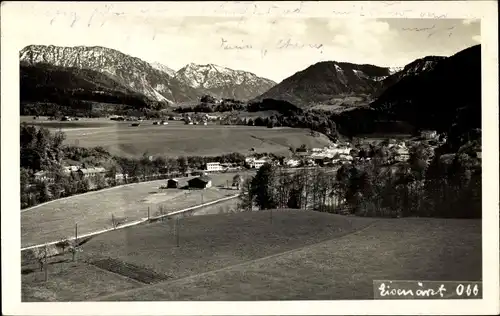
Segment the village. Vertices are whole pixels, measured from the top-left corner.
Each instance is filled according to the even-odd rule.
[[[183,172],[171,172],[152,174],[152,179],[169,179],[173,177],[197,177],[204,180],[209,174],[232,172],[237,172],[241,170],[257,170],[266,163],[288,169],[301,168],[325,168],[337,170],[344,164],[371,160],[373,153],[369,153],[369,150],[373,151],[377,148],[386,148],[387,155],[383,160],[383,165],[389,168],[410,160],[410,147],[425,143],[430,152],[447,140],[433,131],[422,131],[419,137],[413,140],[401,139],[389,139],[382,142],[375,142],[371,140],[357,139],[351,142],[339,141],[327,147],[319,148],[308,148],[304,145],[296,149],[291,149],[291,154],[286,157],[282,155],[255,153],[247,155],[243,162],[227,162],[209,161],[204,164],[203,168],[193,168],[189,167]],[[134,180],[127,173],[117,172],[112,173],[107,169],[101,166],[84,166],[75,164],[63,166],[63,173],[77,179],[89,179],[90,189],[97,187],[96,178],[113,181],[116,185]],[[42,182],[51,182],[56,181],[47,171],[39,171],[34,174],[35,181]],[[153,161],[155,157],[149,156],[149,160]]]

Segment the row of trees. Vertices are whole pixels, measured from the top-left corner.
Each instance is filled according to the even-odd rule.
[[[337,127],[332,115],[326,112],[320,111],[305,111],[295,105],[285,101],[279,100],[267,99],[257,102],[252,102],[247,104],[240,101],[229,99],[225,99],[219,104],[211,103],[215,101],[210,98],[202,98],[201,103],[191,107],[180,107],[174,110],[179,113],[186,113],[190,112],[199,113],[224,112],[240,111],[255,112],[267,112],[272,111],[277,113],[273,115],[251,118],[242,118],[237,115],[228,115],[222,124],[231,125],[265,126],[270,128],[283,126],[297,128],[307,128],[334,137],[338,137]]]
[[[322,210],[320,211],[334,210],[339,211],[344,207],[342,198],[340,198],[337,183],[333,174],[333,169],[318,168],[308,169],[304,168],[300,169],[289,169],[269,164],[265,164],[260,168],[255,176],[245,180],[242,185],[242,193],[240,197],[240,208],[249,210],[256,206],[260,209],[289,208]]]
[[[219,104],[216,99],[210,96],[203,96],[200,100],[199,104],[193,106],[177,107],[174,111],[178,113],[187,113],[191,112],[198,113],[228,112],[237,111],[243,111],[247,109],[247,105],[243,102],[238,100],[232,99],[223,99]]]
[[[437,156],[428,164],[429,152],[418,146],[411,150],[409,161],[389,166],[382,164],[380,159],[375,159],[346,164],[335,171],[320,168],[310,169],[302,169],[292,172],[267,164],[260,168],[255,177],[247,180],[242,186],[241,207],[250,210],[254,204],[260,209],[287,208],[298,208],[337,213],[348,213],[362,216],[407,217],[405,216],[481,218],[481,166],[477,158],[462,152],[451,155],[451,160],[444,160]]]
[[[305,128],[324,134],[333,138],[338,138],[339,136],[335,122],[326,116],[318,114],[314,114],[313,112],[305,112],[304,114],[287,116],[283,115],[274,115],[262,117],[259,116],[254,118],[241,118],[235,115],[233,118],[229,117],[223,121],[223,124],[230,125],[264,126],[269,128],[280,127]]]

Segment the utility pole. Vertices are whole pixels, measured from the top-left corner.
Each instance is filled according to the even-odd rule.
[[[45,270],[44,272],[45,282],[49,281],[48,280],[48,265],[47,261],[48,253],[48,249],[47,245],[45,245],[44,264]]]
[[[76,259],[76,255],[78,244],[78,225],[79,224],[75,223],[75,236],[74,247],[72,249],[72,255],[73,263]]]
[[[148,216],[147,217],[149,221],[150,218],[150,208],[148,205]]]
[[[177,248],[178,247],[180,246],[179,233],[180,228],[179,225],[179,217],[176,217],[175,224],[176,243]]]

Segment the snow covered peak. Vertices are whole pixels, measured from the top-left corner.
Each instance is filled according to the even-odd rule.
[[[42,64],[48,64],[59,67],[63,67],[83,69],[88,69],[102,73],[110,77],[115,81],[133,90],[146,96],[152,100],[173,102],[194,100],[199,97],[199,93],[194,89],[173,79],[172,77],[163,75],[164,73],[168,74],[169,68],[162,65],[158,65],[154,66],[141,59],[125,54],[113,49],[97,46],[81,46],[69,47],[37,45],[30,45],[21,50],[19,54],[20,58],[20,62],[31,65]]]
[[[391,75],[395,73],[403,70],[404,69],[404,65],[403,67],[399,67],[400,66],[396,67],[389,67],[389,75]]]
[[[267,90],[275,84],[273,81],[259,77],[252,73],[239,70],[235,70],[225,67],[213,64],[198,64],[190,63],[177,72],[176,78],[194,88],[200,89],[204,89],[218,97],[226,98],[247,99],[254,97]]]
[[[163,72],[167,74],[172,77],[175,77],[176,73],[176,71],[158,62],[152,62],[154,63],[150,63],[153,68]]]

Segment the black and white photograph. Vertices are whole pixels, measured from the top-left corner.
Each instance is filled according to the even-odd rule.
[[[414,306],[447,301],[448,307],[489,302],[486,311],[465,308],[454,315],[472,310],[482,315],[498,310],[498,140],[498,104],[490,100],[498,99],[498,74],[497,43],[485,40],[486,11],[497,10],[496,1],[450,1],[449,16],[436,4],[436,12],[404,10],[404,2],[365,2],[373,11],[349,1],[322,6],[319,2],[109,2],[9,2],[2,4],[2,47],[8,30],[14,52],[2,55],[2,162],[2,186],[3,216],[14,216],[6,226],[16,230],[1,242],[14,245],[15,269],[11,272],[21,303],[102,302],[260,302],[369,301],[390,304],[410,300]],[[8,62],[16,74],[5,81],[3,64]],[[6,104],[4,90],[17,102]],[[434,1],[419,2],[432,10]],[[494,261],[494,273],[484,267]],[[234,315],[253,311],[233,309]]]

